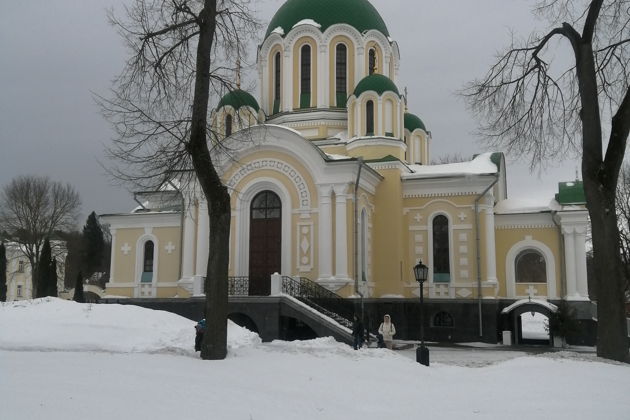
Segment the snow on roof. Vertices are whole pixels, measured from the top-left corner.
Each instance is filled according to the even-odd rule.
[[[493,153],[489,152],[476,156],[472,161],[456,163],[436,165],[419,165],[415,164],[409,166],[413,173],[402,175],[406,178],[426,178],[465,175],[496,174],[498,170],[497,166],[490,160]]]
[[[292,28],[294,28],[301,25],[309,25],[314,26],[318,28],[321,28],[321,25],[313,20],[311,19],[303,19],[296,23]]]
[[[275,33],[281,35],[282,37],[285,33],[284,30],[280,25],[273,30],[272,29],[271,33]]]
[[[560,210],[561,208],[555,199],[541,198],[543,199],[528,198],[524,199],[520,198],[511,198],[500,201],[495,205],[495,214],[514,214],[547,212]]]
[[[327,157],[332,160],[345,160],[352,159],[352,157],[344,155],[334,154],[330,154],[326,153]]]
[[[501,313],[506,314],[510,312],[516,308],[522,306],[526,304],[536,304],[544,307],[548,309],[552,312],[557,312],[558,308],[557,306],[551,303],[544,300],[538,299],[531,299],[522,299],[515,302],[509,306],[503,309]]]

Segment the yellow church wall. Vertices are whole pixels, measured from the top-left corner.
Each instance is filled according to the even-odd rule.
[[[152,234],[157,237],[158,243],[155,250],[158,255],[158,288],[161,283],[170,282],[168,283],[176,282],[180,276],[179,270],[180,266],[180,259],[181,247],[180,240],[181,232],[179,227],[161,227],[153,229]],[[176,248],[169,254],[165,248],[169,243],[173,244]],[[171,296],[175,294],[174,289]]]
[[[138,238],[144,234],[144,228],[122,228],[116,230],[115,246],[112,251],[116,253],[115,258],[116,264],[114,270],[113,277],[114,283],[131,283],[135,281],[136,253],[136,245]],[[126,256],[120,249],[127,243],[130,249]],[[106,291],[110,294],[115,294],[111,292],[109,286]]]
[[[120,296],[132,298],[133,296],[134,288],[130,287],[114,287],[108,286],[106,290],[107,295],[114,296]]]
[[[404,148],[397,145],[376,145],[367,144],[352,148],[347,151],[348,155],[352,157],[363,157],[364,160],[374,160],[381,159],[389,155],[393,156],[399,159],[404,159]]]
[[[375,283],[374,294],[375,298],[384,294],[403,294],[403,285],[401,277],[401,265],[403,269],[408,263],[402,251],[403,226],[402,209],[402,187],[398,168],[379,170],[384,179],[378,186],[375,201],[376,210],[374,213],[372,243],[374,244],[373,267],[373,278]]]
[[[561,296],[563,291],[561,277],[560,239],[558,229],[554,227],[546,228],[522,228],[496,229],[495,234],[497,255],[496,259],[497,269],[497,276],[499,283],[499,297],[507,297],[507,254],[514,245],[530,237],[533,241],[538,241],[546,245],[550,249],[553,254],[554,258],[556,285],[556,295]],[[543,296],[547,294],[547,288],[543,283],[517,283],[516,288],[516,292],[522,296],[528,295],[524,291],[530,284],[534,286],[538,291],[537,295]]]
[[[476,297],[477,267],[475,240],[474,212],[473,208],[475,196],[469,195],[461,196],[435,197],[416,197],[404,199],[404,221],[409,228],[405,233],[405,254],[406,258],[403,268],[403,279],[409,286],[405,292],[405,297],[413,297],[412,292],[417,288],[411,267],[420,259],[429,266],[432,259],[429,255],[432,249],[430,235],[433,218],[440,214],[444,214],[449,220],[449,238],[451,279],[450,283],[438,283],[434,285],[447,284],[451,287],[455,287],[455,291],[463,291],[471,293],[466,298]],[[483,291],[484,295],[494,296],[494,289],[486,287]],[[480,222],[480,229],[481,239],[484,240],[484,225]],[[485,265],[482,253],[482,280],[485,275]]]
[[[329,52],[329,93],[330,103],[331,107],[337,107],[336,100],[336,50],[337,44],[344,44],[347,49],[347,82],[346,90],[347,96],[351,93],[355,85],[355,47],[353,42],[347,36],[339,35],[333,38],[330,43]]]
[[[318,81],[318,50],[316,41],[312,38],[308,37],[301,38],[295,43],[293,53],[294,60],[293,61],[293,109],[300,109],[300,84],[301,80],[300,65],[300,49],[306,44],[310,44],[311,56],[311,107],[316,107],[317,103]]]

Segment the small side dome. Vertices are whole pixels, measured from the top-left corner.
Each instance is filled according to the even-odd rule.
[[[387,77],[380,74],[375,73],[362,79],[357,85],[353,93],[354,96],[359,97],[363,93],[367,91],[375,91],[379,96],[388,91],[394,92],[397,96],[401,97],[397,87],[393,81]]]
[[[426,126],[421,119],[417,116],[413,114],[409,113],[404,113],[404,128],[412,132],[419,128],[426,132],[427,132]]]
[[[225,106],[232,106],[237,112],[241,107],[248,106],[254,109],[258,113],[260,109],[259,104],[253,96],[247,92],[239,89],[237,89],[228,93],[222,97],[217,107],[217,111],[218,110]]]

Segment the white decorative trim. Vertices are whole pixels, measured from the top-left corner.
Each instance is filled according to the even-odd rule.
[[[525,239],[512,245],[506,256],[506,280],[507,298],[521,298],[525,296],[516,296],[516,285],[515,260],[520,252],[528,249],[532,249],[538,251],[544,256],[546,265],[547,289],[547,297],[551,299],[557,298],[556,262],[554,255],[550,248],[545,244],[530,237],[526,237]]]
[[[311,272],[313,268],[314,248],[314,237],[313,222],[302,222],[297,224],[297,242],[296,257],[297,255],[296,266],[298,267],[298,271],[305,273]]]
[[[533,213],[511,214],[495,214],[495,229],[499,230],[514,229],[541,229],[556,228],[550,212],[545,213]]]
[[[259,170],[272,170],[284,174],[293,184],[300,201],[300,207],[303,209],[309,209],[312,207],[310,193],[307,183],[302,175],[290,164],[280,160],[274,159],[260,159],[248,163],[242,166],[239,170],[235,172],[227,183],[228,188],[234,190],[239,182],[248,175]]]
[[[155,297],[156,293],[156,286],[158,282],[158,274],[160,246],[158,239],[154,234],[146,233],[139,237],[136,243],[136,260],[134,297]],[[144,246],[147,241],[152,241],[154,245],[153,256],[153,270],[151,283],[145,283],[141,282],[144,262]],[[149,289],[150,296],[142,296],[141,289],[148,289],[150,285],[150,291]]]

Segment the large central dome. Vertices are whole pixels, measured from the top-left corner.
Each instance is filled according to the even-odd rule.
[[[386,24],[374,6],[368,0],[288,0],[276,13],[270,23],[265,36],[266,39],[276,28],[281,27],[286,35],[298,22],[309,18],[320,25],[322,33],[329,27],[335,24],[344,23],[352,26],[360,32],[375,29],[387,36],[389,36]]]

